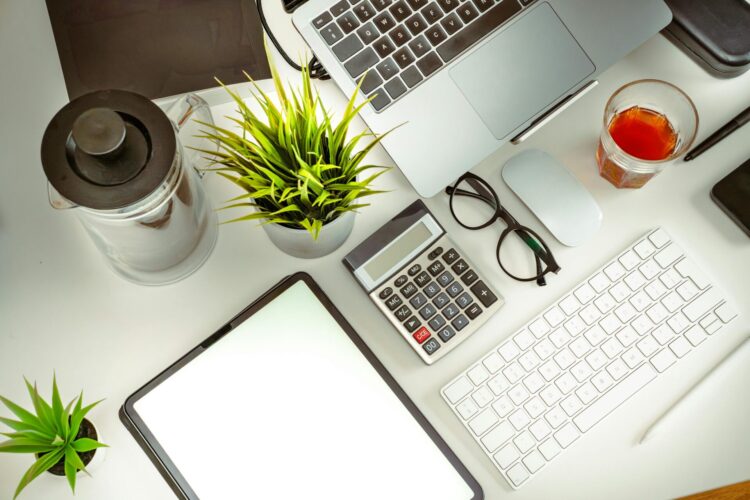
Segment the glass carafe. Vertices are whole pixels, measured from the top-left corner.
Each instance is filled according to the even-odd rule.
[[[74,211],[91,238],[112,268],[123,277],[138,284],[157,285],[178,281],[198,269],[211,253],[217,237],[217,218],[203,188],[199,169],[202,156],[197,150],[216,148],[211,141],[196,136],[200,121],[213,123],[209,107],[203,100],[191,94],[179,98],[165,113],[145,97],[126,91],[102,91],[81,96],[64,107],[53,119],[45,133],[42,146],[42,162],[49,181],[49,199],[53,208]]]

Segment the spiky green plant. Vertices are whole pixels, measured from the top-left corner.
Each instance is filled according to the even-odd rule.
[[[301,90],[297,91],[290,85],[286,91],[269,53],[269,59],[278,105],[246,74],[254,89],[252,93],[264,116],[254,113],[238,94],[219,82],[236,104],[239,116],[227,117],[241,128],[240,133],[203,122],[205,137],[218,142],[218,151],[200,150],[210,158],[217,173],[247,192],[228,201],[224,208],[249,208],[254,212],[228,221],[256,220],[306,230],[316,239],[322,227],[344,213],[368,206],[360,199],[381,192],[370,188],[373,181],[386,171],[387,167],[365,164],[365,156],[388,134],[376,135],[366,131],[348,138],[350,123],[371,98],[357,105],[358,85],[337,124],[333,125],[331,113],[323,107],[319,94],[312,86],[308,66],[302,66]],[[368,136],[373,138],[360,149],[355,151],[359,141]]]
[[[86,437],[78,437],[80,426],[86,414],[101,401],[82,407],[83,392],[64,407],[60,395],[55,378],[53,378],[51,405],[39,395],[36,384],[32,385],[28,380],[24,379],[34,408],[34,414],[0,395],[0,399],[10,411],[14,413],[18,420],[0,417],[0,421],[15,431],[8,433],[0,433],[10,439],[0,443],[0,452],[17,453],[32,453],[38,456],[35,462],[26,472],[18,485],[14,495],[14,500],[26,486],[37,477],[60,462],[64,460],[64,471],[71,488],[75,493],[76,477],[77,472],[82,470],[86,473],[85,465],[77,453],[84,453],[106,445]]]

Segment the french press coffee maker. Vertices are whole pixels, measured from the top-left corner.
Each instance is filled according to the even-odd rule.
[[[55,115],[44,133],[41,151],[42,164],[47,177],[50,203],[55,209],[69,209],[75,212],[89,235],[112,268],[123,277],[139,284],[156,285],[178,281],[199,268],[211,252],[217,237],[217,219],[201,183],[201,176],[193,164],[199,156],[193,149],[184,150],[179,137],[191,128],[184,125],[192,118],[211,123],[210,109],[203,100],[194,95],[187,95],[177,100],[168,111],[169,117],[154,103],[141,95],[121,90],[107,90],[90,93],[74,99]],[[216,146],[206,139],[184,137],[194,148],[209,149]]]

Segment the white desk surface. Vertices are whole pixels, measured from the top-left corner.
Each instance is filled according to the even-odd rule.
[[[47,203],[46,182],[39,160],[40,137],[51,116],[68,100],[43,0],[0,0],[0,89],[2,112],[0,123],[0,394],[19,402],[27,402],[22,376],[38,380],[46,393],[55,369],[65,398],[71,398],[83,387],[87,400],[106,398],[90,415],[110,449],[91,477],[79,478],[78,499],[170,499],[173,494],[118,419],[117,411],[128,395],[287,274],[304,269],[316,279],[480,482],[488,499],[637,499],[674,497],[750,478],[750,360],[746,359],[694,404],[682,409],[671,427],[640,447],[634,445],[643,430],[676,398],[750,331],[750,240],[708,198],[713,184],[750,156],[750,125],[691,163],[674,165],[640,191],[618,191],[597,175],[594,154],[605,99],[622,84],[640,78],[661,78],[679,85],[694,99],[700,114],[700,140],[750,104],[750,73],[728,81],[710,77],[660,35],[652,39],[600,76],[600,86],[520,146],[506,146],[474,170],[495,186],[503,203],[518,219],[537,228],[550,243],[563,269],[545,288],[510,281],[499,269],[492,254],[501,226],[474,233],[461,229],[451,218],[444,195],[425,202],[508,301],[484,329],[435,366],[425,366],[383,318],[339,261],[343,255],[417,196],[397,169],[383,177],[379,187],[391,190],[358,215],[353,234],[343,247],[326,258],[308,262],[282,255],[253,223],[222,226],[214,253],[198,272],[176,285],[152,288],[131,285],[108,270],[72,213],[56,212]],[[440,398],[438,389],[467,365],[567,291],[615,253],[657,224],[665,227],[734,300],[742,316],[632,398],[520,491],[511,490]],[[499,167],[513,154],[528,147],[542,148],[566,164],[598,201],[604,212],[604,225],[592,240],[577,249],[557,244],[500,179]],[[0,498],[9,499],[31,460],[28,456],[0,454]],[[65,480],[44,473],[21,495],[25,500],[70,498]],[[277,1],[266,2],[270,22],[291,54],[303,47]],[[213,177],[205,182],[215,204],[231,196],[230,184]],[[337,108],[344,98],[332,82],[318,84],[327,103]],[[391,162],[382,150],[373,153],[372,161]],[[201,439],[201,428],[186,439]]]

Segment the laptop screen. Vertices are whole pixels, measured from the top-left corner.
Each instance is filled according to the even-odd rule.
[[[473,497],[472,490],[306,284],[299,281],[134,403],[134,409],[194,492],[201,500],[255,499],[397,500],[402,499],[467,500]]]
[[[69,98],[74,98],[94,90],[121,89],[133,91],[154,99],[217,86],[214,76],[228,84],[244,81],[243,69],[256,80],[268,78],[270,74],[264,50],[261,23],[253,0],[46,0]]]

